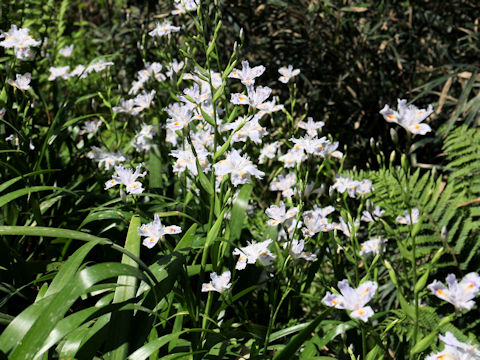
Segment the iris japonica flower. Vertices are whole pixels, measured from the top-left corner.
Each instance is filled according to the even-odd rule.
[[[372,212],[370,212],[366,210],[363,211],[362,214],[361,220],[367,222],[372,222],[376,221],[380,218],[382,217],[385,212],[385,210],[383,210],[378,206],[376,206],[374,211]]]
[[[25,73],[24,75],[18,74],[16,74],[16,79],[15,81],[10,79],[8,81],[9,84],[19,89],[24,91],[30,89],[31,74],[29,73]]]
[[[361,246],[359,254],[360,253],[361,257],[366,255],[371,254],[375,255],[379,253],[381,248],[386,241],[387,243],[386,239],[377,238],[373,238],[371,239],[366,241],[359,245]]]
[[[67,46],[66,46],[59,50],[60,55],[64,56],[65,57],[70,57],[73,51],[74,47],[74,45],[72,44]]]
[[[401,224],[409,225],[418,223],[419,219],[419,211],[416,207],[411,210],[411,217],[408,210],[404,211],[404,216],[398,216],[396,219],[397,222]]]
[[[10,31],[1,33],[0,38],[4,38],[4,40],[0,42],[0,46],[7,48],[13,48],[16,57],[21,60],[25,60],[31,56],[30,47],[40,45],[40,41],[36,41],[33,36],[28,34],[30,29],[26,28],[19,28],[15,25],[11,25]]]
[[[174,2],[175,10],[172,10],[171,13],[173,15],[185,14],[187,11],[191,12],[196,10],[198,5],[196,0],[183,0],[185,1],[179,0],[175,0]]]
[[[142,224],[137,230],[141,236],[145,237],[142,244],[148,248],[151,248],[156,245],[159,240],[166,234],[177,234],[182,232],[181,228],[176,225],[172,225],[166,226],[162,225],[159,215],[155,213],[153,222],[146,224]]]
[[[270,218],[267,222],[269,226],[275,226],[282,223],[286,220],[295,216],[299,212],[297,207],[292,208],[287,211],[284,203],[280,200],[280,206],[273,205],[266,209],[265,212]]]
[[[58,67],[51,67],[49,68],[50,74],[48,80],[51,81],[55,80],[57,77],[61,77],[64,79],[68,79],[69,75],[70,76],[68,72],[69,70],[69,66],[67,65],[68,66]]]
[[[241,155],[239,151],[234,149],[226,154],[226,158],[214,164],[215,174],[220,177],[230,174],[230,179],[233,185],[236,187],[240,184],[244,184],[249,182],[251,176],[254,176],[260,179],[266,174],[259,170],[249,159],[248,155]]]
[[[269,188],[272,191],[282,191],[282,196],[290,198],[293,194],[294,192],[293,188],[297,183],[296,178],[296,174],[294,173],[290,173],[285,176],[281,174],[277,176],[277,181],[272,181]]]
[[[297,76],[300,72],[300,70],[298,69],[293,69],[293,67],[292,65],[288,65],[288,67],[282,67],[277,71],[283,76],[280,76],[279,81],[283,83],[288,83],[291,78]]]
[[[230,288],[232,284],[230,283],[231,277],[231,273],[230,271],[226,271],[219,276],[214,272],[210,274],[211,282],[202,284],[202,292],[216,291],[220,293],[222,293],[226,290]]]
[[[140,173],[140,169],[142,165],[142,163],[136,167],[135,172],[128,168],[124,168],[123,165],[115,166],[115,170],[118,175],[113,175],[111,180],[107,181],[105,185],[105,189],[108,189],[116,185],[122,184],[126,186],[127,193],[136,194],[142,193],[144,189],[142,184],[138,181],[136,181],[138,177],[144,177],[146,174],[146,172]]]
[[[271,159],[275,157],[280,146],[281,145],[279,141],[275,141],[275,142],[268,144],[267,144],[260,150],[259,163],[262,164],[264,163],[266,158]]]
[[[427,286],[433,293],[435,295],[441,299],[453,304],[458,309],[464,309],[469,310],[476,304],[472,299],[477,295],[480,289],[480,277],[478,273],[472,272],[468,274],[458,283],[455,274],[449,274],[446,278],[448,288],[442,283],[436,280],[434,282]]]
[[[359,286],[358,288],[354,289],[350,286],[347,279],[338,282],[338,288],[340,289],[341,295],[335,294],[328,292],[322,300],[325,305],[339,309],[345,309],[351,311],[350,316],[353,318],[366,322],[374,313],[370,306],[365,306],[373,297],[377,289],[378,285],[376,282],[370,281],[366,281]]]
[[[153,37],[157,36],[160,37],[167,35],[168,35],[174,32],[178,32],[180,29],[180,27],[173,26],[169,21],[165,21],[161,23],[157,23],[155,28],[147,34]]]
[[[150,151],[152,144],[152,140],[156,132],[156,128],[152,125],[142,124],[141,129],[137,134],[136,132],[134,139],[131,143],[136,150],[140,152],[145,151]]]
[[[380,112],[387,122],[393,122],[398,124],[413,134],[417,134],[424,135],[432,130],[428,124],[420,123],[433,113],[433,108],[430,104],[427,109],[419,109],[413,105],[406,105],[408,100],[402,99],[398,99],[397,111],[392,110],[387,104]]]
[[[298,122],[298,127],[303,129],[306,130],[308,135],[312,137],[313,137],[317,136],[317,132],[322,129],[322,128],[325,124],[325,123],[321,121],[315,122],[312,117],[307,117],[307,122],[303,121]]]
[[[444,350],[440,352],[431,354],[427,356],[425,360],[480,360],[480,352],[477,345],[473,345],[469,343],[465,343],[461,342],[450,332],[446,332],[445,336],[439,335],[440,340],[444,342],[445,346]]]
[[[330,223],[328,218],[317,215],[311,214],[306,214],[304,213],[303,217],[305,226],[302,230],[304,237],[313,237],[316,233],[321,232],[327,232],[333,229],[334,225]]]
[[[102,123],[102,121],[100,120],[94,120],[90,121],[85,121],[80,132],[80,135],[89,134],[95,134],[98,130]]]
[[[118,162],[123,162],[127,160],[127,159],[122,153],[118,151],[114,153],[106,151],[95,146],[92,146],[92,149],[88,152],[86,156],[91,159],[99,163],[99,165],[104,164],[106,170],[108,170]]]
[[[268,248],[268,247],[272,242],[271,238],[259,243],[253,241],[248,243],[247,247],[239,248],[235,248],[232,254],[234,255],[238,255],[239,257],[237,261],[236,268],[238,270],[244,270],[247,264],[254,264],[258,259],[264,265],[270,265],[275,257]]]
[[[248,61],[242,61],[242,70],[234,68],[228,77],[233,78],[240,79],[243,84],[248,87],[253,86],[255,82],[255,78],[261,76],[265,70],[265,66],[261,65],[251,68]]]
[[[295,259],[299,259],[302,258],[308,261],[313,261],[316,259],[316,255],[312,253],[308,252],[304,252],[304,240],[300,240],[294,239],[291,244],[291,246],[289,252],[291,256]]]

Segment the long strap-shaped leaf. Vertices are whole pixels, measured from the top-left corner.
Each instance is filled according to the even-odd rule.
[[[126,358],[128,354],[129,344],[128,338],[131,330],[132,316],[132,312],[123,311],[112,314],[110,325],[110,331],[109,342],[114,350],[105,358],[112,360],[122,360]],[[118,287],[116,288],[113,303],[118,303],[129,300],[135,297],[137,285],[137,278],[130,276],[119,276],[117,283]],[[139,216],[133,216],[130,222],[125,245],[125,249],[139,257],[140,249],[140,235],[137,229],[141,224]],[[129,257],[124,254],[122,257],[122,264],[130,265],[134,267],[138,267],[137,263]]]
[[[59,321],[61,321],[66,313],[80,296],[89,292],[89,288],[98,283],[107,279],[122,276],[132,276],[145,281],[148,281],[147,277],[140,271],[132,266],[118,263],[102,263],[86,268],[81,271],[66,285],[62,291],[43,299],[50,300],[38,315],[32,326],[30,326],[23,339],[16,339],[17,346],[8,358],[13,360],[28,359],[36,359],[36,356],[48,337]],[[0,350],[5,351],[3,344],[5,332],[0,338]]]

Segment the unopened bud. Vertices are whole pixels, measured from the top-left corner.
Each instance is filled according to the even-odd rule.
[[[391,138],[394,144],[397,145],[398,143],[398,135],[397,131],[393,128],[390,128],[390,132]]]
[[[244,31],[243,27],[242,27],[239,32],[239,36],[241,41],[243,41]]]
[[[373,137],[371,137],[370,140],[370,146],[373,152],[374,151],[375,153],[376,147],[375,141]]]
[[[441,238],[443,242],[447,242],[448,238],[448,231],[446,226],[443,226],[441,230]]]
[[[395,150],[393,150],[390,155],[390,159],[389,159],[391,166],[394,163],[396,155]]]

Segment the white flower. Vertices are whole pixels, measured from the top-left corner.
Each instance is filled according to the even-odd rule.
[[[222,293],[226,290],[230,288],[232,284],[230,283],[231,277],[231,273],[230,271],[226,271],[219,276],[214,271],[211,275],[210,273],[211,282],[202,284],[202,292],[216,291],[220,293]]]
[[[317,135],[318,130],[321,130],[325,123],[321,121],[317,122],[314,121],[312,117],[307,117],[307,122],[301,121],[298,123],[298,127],[303,129],[306,130],[308,135],[312,137],[318,136]]]
[[[385,239],[377,238],[373,238],[371,239],[366,241],[361,244],[360,243],[361,248],[359,252],[361,256],[365,256],[366,255],[371,254],[375,255],[379,253],[381,248],[383,244],[387,242],[387,240]]]
[[[361,220],[367,222],[373,222],[377,220],[382,217],[385,212],[385,210],[383,210],[378,206],[376,206],[374,211],[372,212],[371,212],[364,210],[362,213],[362,215]]]
[[[438,353],[432,353],[424,360],[480,360],[480,352],[477,345],[473,345],[469,343],[465,343],[461,342],[450,332],[446,332],[445,336],[439,335],[440,340],[444,342],[445,346],[444,350]]]
[[[192,142],[196,150],[197,149],[212,149],[214,144],[214,133],[213,135],[214,127],[207,123],[203,129],[204,130],[199,130],[196,132],[190,131],[190,134]]]
[[[142,124],[141,126],[141,130],[136,134],[134,139],[131,144],[136,150],[140,152],[144,151],[148,151],[151,149],[153,136],[156,134],[156,130],[154,126],[150,125]]]
[[[178,32],[180,29],[180,27],[173,26],[169,21],[165,21],[161,23],[157,23],[155,28],[147,34],[153,37],[157,36],[160,37],[167,35],[168,35],[174,32]]]
[[[293,67],[292,65],[288,65],[288,67],[281,67],[278,71],[282,76],[278,79],[283,83],[288,83],[288,82],[292,77],[297,76],[300,72],[300,70],[298,69],[293,69]]]
[[[371,180],[367,179],[363,179],[365,180],[360,181],[356,188],[356,194],[363,195],[364,195],[371,192],[374,188],[372,185],[372,184]]]
[[[270,251],[267,247],[273,241],[270,239],[265,240],[265,241],[258,243],[254,241],[248,242],[247,246],[239,249],[235,248],[232,254],[235,255],[239,255],[236,266],[236,270],[244,270],[247,264],[254,264],[259,259],[263,265],[270,265],[275,257]]]
[[[85,121],[80,132],[80,135],[89,134],[95,134],[98,130],[102,123],[102,121],[100,120],[94,120],[90,121]]]
[[[468,274],[458,283],[454,274],[449,274],[446,278],[448,288],[442,283],[436,280],[434,282],[427,286],[433,293],[435,295],[441,299],[453,304],[456,308],[469,310],[476,304],[472,299],[476,296],[480,289],[480,277],[478,273],[472,272]]]
[[[404,211],[404,216],[399,216],[395,219],[398,223],[408,225],[417,223],[419,219],[419,211],[417,208],[413,208],[411,211],[411,218],[408,210]]]
[[[310,211],[303,213],[303,217],[305,228],[302,228],[303,235],[306,237],[313,237],[316,233],[321,232],[327,232],[333,229],[334,225],[329,222],[328,218],[320,216]]]
[[[299,212],[297,207],[292,208],[287,211],[284,203],[280,200],[280,206],[273,205],[266,209],[265,212],[270,218],[267,222],[269,226],[275,226],[282,223],[286,220],[295,216]]]
[[[164,109],[170,117],[167,121],[166,128],[172,130],[172,131],[181,130],[188,125],[189,122],[193,120],[193,116],[192,107],[183,103],[174,103],[168,106],[170,107]]]
[[[259,86],[255,89],[252,87],[247,89],[248,96],[239,93],[235,93],[231,94],[231,102],[236,105],[249,105],[255,108],[260,109],[262,105],[270,95],[272,91],[272,88]]]
[[[222,177],[228,174],[231,175],[230,179],[233,185],[236,187],[240,184],[244,184],[249,182],[251,176],[254,176],[260,179],[265,175],[264,172],[258,170],[256,166],[250,161],[247,155],[242,156],[239,151],[234,149],[226,154],[226,158],[220,161],[214,165],[215,171],[216,176]]]
[[[242,83],[246,86],[253,86],[255,82],[255,78],[261,76],[265,70],[265,68],[263,65],[257,66],[251,69],[249,63],[246,59],[245,61],[242,61],[242,70],[234,68],[228,77],[233,78],[240,79]]]
[[[106,151],[92,145],[92,150],[87,153],[87,157],[99,163],[99,167],[103,163],[107,171],[118,162],[123,162],[127,160],[123,154],[118,151],[115,153],[113,153]]]
[[[366,322],[374,313],[370,306],[365,306],[373,297],[377,289],[378,285],[376,282],[371,281],[367,281],[363,283],[356,289],[351,288],[346,278],[338,283],[338,287],[342,295],[327,293],[322,301],[325,305],[339,309],[345,309],[351,311],[350,317]]]
[[[140,173],[140,169],[142,165],[138,165],[135,170],[135,172],[128,168],[124,168],[122,164],[114,167],[117,175],[113,175],[111,180],[107,181],[105,185],[105,189],[108,189],[116,185],[122,184],[126,186],[127,193],[135,194],[139,194],[143,192],[143,185],[139,182],[135,180],[139,177],[144,177],[146,174],[146,172]]]
[[[98,72],[102,71],[108,67],[114,65],[114,63],[113,62],[109,62],[103,59],[96,61],[88,66],[85,70],[86,73],[90,73],[93,71]]]
[[[430,104],[427,109],[419,109],[413,105],[406,106],[407,100],[403,99],[398,99],[398,104],[397,108],[398,112],[391,109],[387,104],[380,112],[384,117],[387,122],[393,122],[398,124],[403,127],[408,131],[414,134],[419,134],[424,135],[432,130],[429,125],[420,123],[433,113],[433,108]]]
[[[85,68],[86,69],[84,65],[78,64],[70,74],[69,76],[71,77],[74,76],[80,76],[80,78],[84,78],[87,77],[87,73],[85,72]]]
[[[280,142],[279,141],[275,141],[275,142],[268,144],[267,144],[261,149],[259,159],[259,164],[263,164],[265,160],[265,158],[272,159],[275,157],[278,150],[280,146]]]
[[[184,62],[182,61],[179,62],[177,59],[173,59],[171,63],[166,66],[167,69],[166,74],[169,78],[172,78],[174,73],[179,73],[184,66]]]
[[[67,65],[68,66],[58,67],[51,67],[49,68],[50,74],[48,80],[51,81],[55,80],[58,77],[63,77],[61,78],[66,79],[71,75],[67,72],[69,71],[69,66]]]
[[[65,57],[70,57],[73,51],[74,47],[74,46],[72,43],[71,45],[63,47],[63,48],[59,50],[60,55],[64,56]]]
[[[266,114],[271,114],[272,112],[276,112],[282,110],[284,107],[284,105],[278,104],[277,105],[275,99],[271,101],[266,101],[256,106],[257,109],[260,110],[257,115],[261,117]]]
[[[231,143],[240,142],[245,142],[249,137],[254,143],[259,144],[262,142],[262,138],[266,136],[268,133],[265,128],[260,125],[258,116],[251,116],[248,118],[240,117],[235,121],[231,123],[222,126],[222,131],[229,130],[235,130],[243,123],[244,123],[243,127],[234,134],[232,138]]]
[[[15,81],[10,79],[8,81],[9,84],[21,90],[26,90],[30,89],[31,74],[29,73],[25,73],[24,75],[18,74],[16,74],[16,79]]]
[[[188,11],[191,12],[196,10],[198,5],[196,0],[182,0],[175,0],[174,7],[175,5],[175,10],[171,11],[171,14],[174,15],[184,14]]]
[[[343,193],[347,190],[349,197],[355,197],[357,187],[360,185],[360,182],[349,178],[337,176],[335,184],[331,186],[331,189],[336,189],[339,193]]]
[[[144,110],[149,108],[153,100],[154,96],[156,92],[157,91],[153,90],[149,93],[148,93],[144,91],[133,99],[134,106],[132,110],[130,112],[134,115],[138,114],[139,113]]]
[[[316,216],[322,217],[326,217],[330,214],[335,211],[335,208],[333,206],[329,206],[322,208],[318,207],[318,205],[314,205],[314,208],[315,209],[304,212],[304,216],[309,216],[313,217]]]
[[[357,228],[359,225],[359,221],[357,218],[354,222],[352,228],[352,224],[348,223],[346,223],[344,219],[341,216],[339,217],[340,223],[334,223],[333,225],[335,229],[340,230],[348,237],[350,238],[352,234],[351,234],[353,230]]]
[[[299,151],[301,150],[308,154],[321,155],[325,145],[329,143],[326,137],[319,138],[307,136],[308,137],[296,138],[289,138],[295,144],[294,149]]]
[[[151,249],[165,234],[177,234],[182,232],[181,227],[174,225],[166,226],[162,225],[159,215],[155,214],[153,222],[146,224],[142,224],[137,230],[141,236],[146,237],[143,241],[143,245]]]
[[[16,57],[21,60],[25,60],[31,56],[30,47],[40,45],[40,41],[34,40],[33,36],[28,34],[30,29],[26,28],[19,28],[15,25],[11,25],[11,29],[7,32],[2,32],[0,38],[4,38],[4,40],[0,42],[0,46],[7,48],[14,48],[14,52]]]
[[[177,173],[181,173],[188,169],[194,176],[198,176],[198,172],[196,163],[196,159],[194,154],[190,147],[188,147],[183,150],[172,150],[169,154],[177,159],[173,167],[173,171]],[[204,149],[199,148],[195,148],[200,166],[204,172],[209,171],[210,167],[208,159],[209,152]]]
[[[302,149],[298,150],[294,148],[293,148],[283,155],[279,157],[279,160],[284,163],[284,167],[286,168],[290,168],[296,166],[296,165],[301,163],[307,159],[307,157]]]
[[[298,259],[302,258],[308,261],[313,261],[316,259],[316,255],[312,253],[303,251],[304,247],[304,240],[299,241],[295,239],[292,242],[289,252],[294,259]]]
[[[133,114],[135,112],[133,109],[135,104],[133,99],[124,100],[122,97],[119,102],[118,106],[112,108],[112,111],[115,113],[123,113],[121,112],[129,113]]]
[[[294,173],[290,173],[285,176],[281,174],[278,176],[277,181],[273,181],[270,185],[270,187],[269,187],[271,191],[282,191],[282,196],[286,197],[290,197],[294,194],[292,193],[294,192],[292,188],[296,185],[297,181],[296,180],[296,174]]]

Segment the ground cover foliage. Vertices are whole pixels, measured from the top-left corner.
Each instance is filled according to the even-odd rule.
[[[3,249],[0,253],[0,358],[19,359],[478,359],[480,319],[475,297],[480,290],[479,264],[480,258],[480,174],[478,6],[474,1],[377,2],[319,1],[142,1],[6,0],[1,2],[0,31],[0,235]]]

